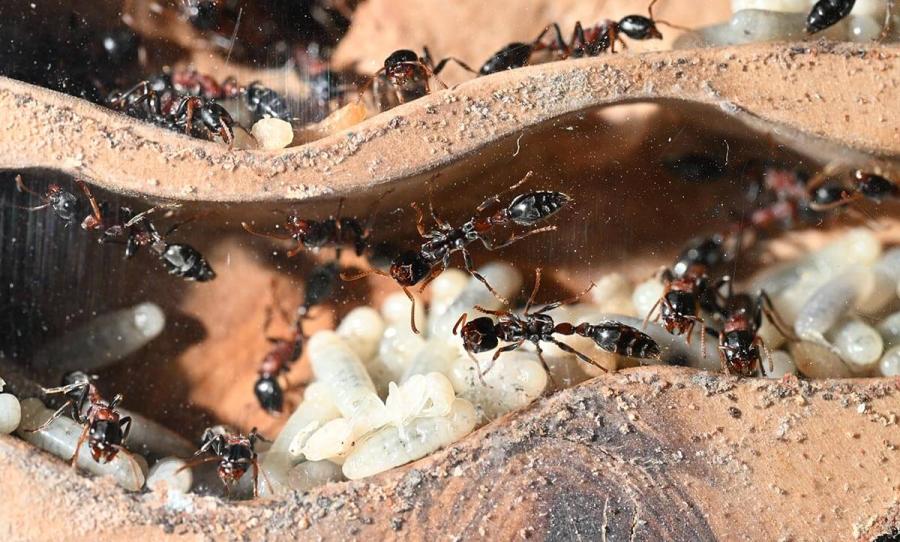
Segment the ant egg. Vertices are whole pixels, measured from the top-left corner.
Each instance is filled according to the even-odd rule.
[[[46,408],[42,402],[34,397],[21,401],[22,421],[16,432],[19,437],[35,446],[67,461],[74,455],[76,445],[83,429],[78,423],[68,417],[59,417],[47,427],[39,431],[30,431],[39,427],[49,419],[53,411]],[[121,449],[111,462],[99,463],[93,460],[88,443],[83,442],[77,461],[77,467],[99,476],[112,476],[120,486],[129,491],[138,491],[144,486],[145,474],[140,464],[130,452]]]
[[[879,370],[883,376],[900,376],[900,346],[896,346],[886,351],[879,364]]]
[[[771,359],[763,359],[763,363],[766,375],[765,376],[769,378],[777,379],[789,374],[797,374],[797,368],[790,354],[781,350],[777,350],[770,353]]]
[[[430,312],[432,315],[443,314],[451,304],[461,293],[467,284],[470,277],[467,273],[457,269],[446,269],[431,282],[430,289],[431,296],[430,301]]]
[[[307,491],[331,482],[343,481],[344,477],[340,465],[330,461],[323,460],[321,461],[305,461],[294,466],[290,471],[288,477],[288,483],[292,489],[300,491]]]
[[[535,354],[522,351],[513,351],[504,354],[491,364],[490,357],[485,363],[479,360],[480,370],[485,373],[479,378],[479,368],[473,360],[466,355],[458,357],[450,371],[449,378],[460,397],[468,400],[475,406],[481,421],[492,420],[508,412],[528,405],[542,394],[548,383],[547,374]]]
[[[134,353],[160,334],[165,326],[165,316],[161,308],[154,303],[146,302],[135,306],[106,313],[92,319],[85,324],[46,345],[35,353],[33,364],[37,367],[50,372],[58,378],[64,374],[76,370],[90,372],[106,367]]]
[[[848,365],[851,370],[857,373],[866,373],[875,368],[883,352],[883,341],[877,330],[859,320],[851,319],[840,323],[829,333],[828,338],[835,348],[840,356]]]
[[[808,12],[810,3],[806,0],[731,0],[732,13],[747,9],[762,10],[789,13],[795,13]]]
[[[647,316],[663,295],[664,291],[664,285],[656,278],[652,278],[641,283],[636,286],[632,295],[632,302],[638,317],[643,318]]]
[[[822,344],[827,344],[824,335],[829,330],[849,311],[854,309],[860,301],[866,299],[874,288],[875,275],[871,268],[862,268],[847,271],[833,278],[817,289],[799,311],[793,328],[800,338]]]
[[[449,445],[461,439],[475,428],[477,416],[474,406],[465,399],[458,398],[453,401],[450,413],[446,416],[440,416],[414,419],[400,427],[391,425],[381,429],[359,444],[343,463],[342,472],[348,479],[355,480],[376,474],[421,458],[441,448]]]
[[[417,417],[443,416],[448,415],[455,397],[454,387],[444,374],[433,372],[423,375],[415,375],[398,386],[395,382],[390,383],[386,403],[393,425],[400,426]]]
[[[389,324],[395,324],[399,325],[404,324],[409,328],[409,323],[411,307],[411,303],[408,297],[402,292],[395,292],[387,296],[381,306],[381,313],[385,321]],[[417,329],[423,329],[427,320],[424,309],[424,303],[419,297],[414,295],[416,299],[415,321]]]
[[[799,371],[804,375],[810,378],[847,378],[853,376],[849,367],[842,361],[840,357],[829,348],[818,343],[805,341],[798,341],[789,344],[790,353]]]
[[[883,319],[877,326],[877,328],[882,337],[886,350],[894,347],[900,345],[900,312],[895,312]]]
[[[344,417],[353,419],[355,425],[372,428],[382,426],[386,421],[387,411],[383,403],[376,393],[374,384],[360,358],[340,335],[330,331],[322,331],[313,335],[308,344],[308,352],[312,370],[317,379],[328,385],[332,391],[334,403]]]
[[[294,134],[292,125],[287,121],[276,118],[265,118],[255,122],[251,128],[251,133],[255,139],[259,147],[264,150],[277,150],[285,148],[289,146],[293,140]]]
[[[19,401],[14,395],[7,393],[0,393],[0,434],[9,434],[16,430],[20,423],[22,415]]]
[[[193,477],[191,468],[182,468],[187,464],[183,459],[176,457],[166,457],[156,462],[149,470],[146,481],[147,488],[155,492],[166,492],[173,491],[183,493],[188,493],[193,483]]]
[[[378,350],[379,345],[384,329],[384,321],[378,311],[369,307],[359,307],[350,311],[343,319],[337,327],[336,332],[356,353],[365,364],[373,359]]]
[[[452,330],[460,315],[465,312],[472,313],[476,304],[488,309],[499,309],[502,303],[477,279],[471,277],[464,288],[448,307],[443,314],[437,315],[429,322],[428,335],[430,339],[442,339],[456,342],[459,337],[453,337]],[[514,267],[506,263],[494,262],[486,265],[478,270],[499,294],[508,299],[517,294],[522,284],[522,274]]]
[[[869,16],[881,20],[884,16],[886,8],[886,0],[856,0],[853,7],[850,12],[851,15],[860,16]]]

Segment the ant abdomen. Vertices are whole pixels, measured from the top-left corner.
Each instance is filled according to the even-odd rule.
[[[550,217],[566,205],[572,199],[564,193],[551,191],[534,191],[516,197],[507,208],[508,215],[511,221],[517,224],[525,226],[531,226]]]
[[[183,278],[200,282],[204,282],[214,279],[216,275],[212,268],[202,255],[195,249],[189,245],[181,244],[168,244],[160,255],[160,257],[165,264],[170,274]]]
[[[596,325],[584,323],[578,325],[575,329],[576,334],[592,339],[598,347],[608,352],[628,357],[648,359],[657,359],[660,355],[660,347],[650,336],[630,326],[616,322],[603,322]]]

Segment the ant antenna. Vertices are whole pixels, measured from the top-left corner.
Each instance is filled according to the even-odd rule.
[[[654,19],[653,14],[653,7],[657,2],[659,0],[652,0],[648,6],[648,10],[649,18],[655,24],[661,24],[671,28],[688,32],[693,31],[693,29],[688,27],[683,26],[674,24],[664,20],[658,20]]]
[[[254,229],[246,222],[240,222],[243,229],[249,233],[258,237],[279,240],[283,241],[292,239],[291,235],[280,235],[269,233],[260,232]]]

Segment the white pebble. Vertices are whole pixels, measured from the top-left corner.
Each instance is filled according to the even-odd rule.
[[[900,376],[900,346],[895,346],[886,352],[880,361],[879,366],[880,371],[883,376]]]
[[[468,400],[476,407],[480,419],[485,421],[494,419],[508,412],[525,406],[541,396],[548,383],[547,374],[534,353],[520,351],[512,351],[502,354],[492,365],[479,362],[482,371],[486,371],[482,380],[479,376],[477,364],[466,355],[458,357],[449,375],[451,381],[459,396]]]
[[[770,353],[771,358],[763,360],[766,377],[770,378],[777,379],[789,374],[797,374],[797,368],[792,358],[787,352],[781,350],[777,350]]]
[[[443,416],[448,415],[455,397],[454,388],[446,376],[440,373],[433,372],[423,375],[415,375],[398,386],[392,382],[389,387],[386,405],[393,424],[397,426],[402,426],[417,417]]]
[[[292,489],[300,491],[307,491],[331,482],[336,482],[344,479],[341,466],[329,461],[304,461],[291,468],[288,478],[288,483]]]
[[[877,326],[877,328],[881,335],[886,349],[892,348],[895,346],[900,346],[900,312],[895,312],[884,318]]]
[[[187,468],[182,469],[186,464],[185,460],[175,457],[167,457],[156,462],[150,470],[147,476],[146,486],[153,491],[165,492],[172,491],[183,493],[187,493],[191,488],[193,481],[193,477],[191,469]]]
[[[444,313],[433,318],[429,323],[429,339],[441,339],[455,343],[460,338],[452,336],[452,330],[459,317],[465,312],[472,313],[474,305],[479,305],[489,309],[497,309],[502,305],[500,301],[488,291],[482,283],[472,276],[461,293],[457,296]],[[478,270],[498,293],[508,299],[518,293],[522,283],[522,275],[517,269],[506,263],[493,262],[482,267]]]
[[[449,416],[418,418],[399,428],[392,425],[381,429],[361,443],[356,448],[347,458],[342,467],[344,475],[351,480],[367,477],[421,458],[441,448],[458,441],[474,429],[477,417],[476,411],[472,404],[464,399],[455,399]]]
[[[637,317],[642,319],[647,317],[653,307],[662,296],[665,288],[658,278],[652,278],[637,285],[633,292],[632,299],[633,304]],[[658,313],[655,309],[654,313]]]
[[[402,292],[395,292],[386,296],[381,308],[381,313],[385,321],[390,325],[394,324],[399,325],[404,324],[410,328],[410,313],[412,304],[408,297]],[[423,309],[424,305],[420,298],[414,295],[416,299],[416,304],[415,321],[417,329],[422,330],[426,324],[427,320],[426,311]]]
[[[7,393],[0,393],[0,434],[9,434],[16,430],[20,423],[21,419],[21,407],[17,398],[11,394]]]
[[[372,380],[359,357],[349,345],[336,332],[322,331],[313,335],[308,343],[307,350],[313,372],[317,379],[326,384],[332,392],[334,404],[345,418],[349,418],[364,431],[368,428],[375,428],[385,424],[387,420],[387,410],[377,394]]]
[[[883,353],[883,340],[879,333],[872,327],[859,320],[849,319],[838,324],[828,335],[829,340],[837,350],[837,352],[853,371],[857,373],[864,373],[874,369]]]
[[[135,352],[160,334],[165,327],[165,316],[160,307],[153,303],[147,302],[128,308],[114,311],[95,317],[86,323],[43,346],[35,354],[33,362],[36,367],[51,373],[50,380],[56,380],[64,374],[76,370],[90,372],[106,367]]]
[[[798,370],[804,375],[810,378],[847,378],[853,376],[852,370],[829,348],[814,342],[801,341],[789,343],[789,350]]]
[[[339,417],[340,413],[334,403],[332,393],[328,386],[321,382],[314,382],[305,387],[303,400],[288,420],[266,455],[260,462],[261,468],[267,475],[275,493],[280,493],[286,490],[288,482],[287,478],[289,470],[295,462],[303,458],[290,453],[292,447],[298,434],[303,434],[307,437],[321,425],[328,421]],[[260,493],[264,495],[269,493],[268,484],[261,484]],[[297,450],[302,449],[305,439],[297,444]]]
[[[16,432],[18,436],[39,448],[68,461],[74,454],[76,444],[84,428],[73,420],[64,416],[58,418],[45,429],[35,432],[28,431],[40,426],[53,414],[52,410],[46,408],[41,401],[34,397],[21,401],[22,415],[22,422]],[[119,451],[111,462],[99,463],[93,460],[88,443],[83,442],[77,461],[78,467],[99,476],[112,476],[120,486],[129,491],[138,491],[144,486],[145,474],[140,464],[131,453],[125,450]]]
[[[292,125],[288,122],[277,118],[265,118],[256,122],[251,129],[251,133],[255,139],[259,147],[264,150],[275,150],[282,149],[290,145],[294,137]]]
[[[384,321],[378,312],[370,307],[357,307],[349,312],[337,327],[336,331],[355,352],[364,363],[371,361],[377,352],[385,326]]]

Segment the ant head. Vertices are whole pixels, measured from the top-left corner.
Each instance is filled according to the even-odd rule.
[[[113,420],[97,419],[90,426],[88,437],[88,444],[93,458],[97,463],[109,462],[114,459],[122,445],[123,437],[121,426],[118,420]]]
[[[759,349],[754,342],[755,334],[749,331],[740,330],[725,334],[721,349],[726,362],[731,372],[745,376],[751,376],[754,368],[760,357]]]
[[[812,194],[812,204],[819,206],[829,206],[844,200],[844,187],[835,182],[828,182],[817,187]]]
[[[897,186],[890,180],[882,176],[857,170],[854,174],[859,191],[867,198],[877,202],[881,202],[887,197],[892,196],[897,194],[898,190]]]
[[[281,387],[274,376],[270,375],[261,375],[254,385],[254,392],[262,408],[270,412],[282,412],[284,399]]]
[[[629,15],[620,20],[618,24],[620,31],[630,38],[636,40],[662,39],[662,35],[657,28],[655,22],[650,18],[639,15]]]
[[[312,222],[295,215],[290,215],[287,220],[286,227],[290,234],[299,242],[304,242],[312,229]]]
[[[47,192],[47,200],[50,204],[55,214],[61,219],[66,222],[71,222],[75,221],[78,204],[77,200],[74,194],[64,190],[57,185],[51,185]]]
[[[222,124],[226,126],[231,127],[235,124],[233,119],[229,113],[221,105],[209,102],[203,105],[199,110],[199,117],[206,127],[214,131],[220,129]]]
[[[470,352],[477,353],[492,350],[497,347],[499,342],[494,322],[490,317],[480,317],[466,323],[461,330],[461,335],[463,339],[465,348]]]
[[[426,259],[420,252],[412,251],[406,251],[396,258],[391,265],[390,270],[390,275],[396,282],[402,286],[411,286],[416,284],[425,278],[431,273],[432,267]]]
[[[419,58],[418,54],[411,50],[402,49],[393,52],[384,60],[384,67],[385,71],[389,71],[405,63],[419,63]]]

